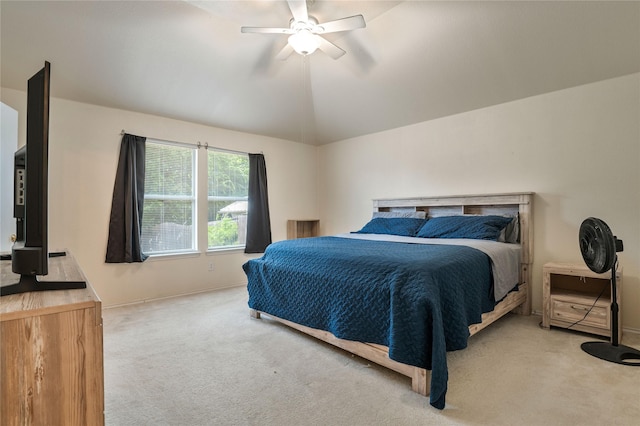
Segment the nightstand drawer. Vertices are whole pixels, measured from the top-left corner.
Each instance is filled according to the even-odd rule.
[[[552,297],[551,304],[551,321],[562,321],[568,323],[573,323],[581,320],[580,325],[601,328],[607,330],[610,328],[609,306],[596,305],[591,308],[592,304],[586,304],[575,301],[557,299]],[[585,318],[585,316],[590,308],[592,309]]]

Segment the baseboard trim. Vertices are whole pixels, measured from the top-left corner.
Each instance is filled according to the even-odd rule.
[[[633,328],[627,327],[623,327],[623,333],[627,333],[640,334],[640,329]]]
[[[108,309],[141,304],[164,300],[185,296],[224,290],[244,286],[246,286],[246,282],[219,288],[196,290],[196,291],[161,297],[145,299],[136,301],[118,304],[103,306],[103,310]],[[623,334],[624,333],[640,334],[640,329],[628,327],[622,327]],[[542,311],[533,310],[531,315],[542,316]]]
[[[244,287],[248,284],[245,282],[239,284],[216,288],[205,289],[189,292],[166,296],[152,298],[123,303],[116,304],[105,306],[103,304],[103,310],[121,307],[137,305],[158,301],[166,300],[175,298],[180,297],[212,292],[225,290],[233,288]]]

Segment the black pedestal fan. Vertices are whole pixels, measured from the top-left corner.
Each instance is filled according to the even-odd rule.
[[[615,237],[606,223],[600,219],[589,217],[581,224],[579,232],[579,241],[581,253],[586,264],[591,270],[597,273],[604,273],[611,270],[611,342],[585,342],[580,346],[584,351],[595,357],[612,362],[625,365],[640,366],[640,351],[630,347],[618,344],[618,335],[619,308],[617,303],[616,284],[617,252],[623,251],[623,242]]]

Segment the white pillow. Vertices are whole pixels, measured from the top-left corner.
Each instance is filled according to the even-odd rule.
[[[520,215],[516,214],[512,221],[502,230],[498,238],[499,243],[500,242],[515,243],[519,243],[520,237],[519,216]]]

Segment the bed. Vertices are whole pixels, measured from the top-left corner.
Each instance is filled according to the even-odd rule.
[[[384,199],[373,200],[373,219],[356,233],[283,241],[271,244],[261,258],[249,260],[243,267],[248,277],[249,306],[251,316],[259,319],[263,313],[277,321],[411,378],[413,390],[430,398],[430,404],[439,409],[444,408],[448,376],[445,352],[466,348],[468,338],[511,311],[527,315],[531,312],[532,214],[533,193],[502,194]],[[459,224],[463,222],[482,222],[482,232],[489,228],[490,235],[463,232],[461,239]],[[453,222],[456,232],[439,233]],[[513,235],[504,242],[504,235],[507,228]]]

